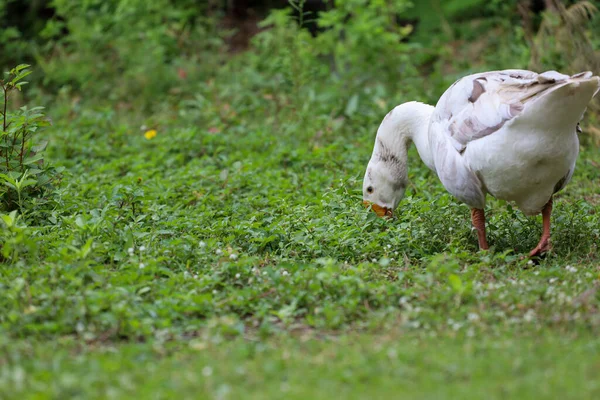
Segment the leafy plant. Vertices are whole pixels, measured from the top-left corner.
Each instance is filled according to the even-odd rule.
[[[392,83],[407,74],[414,73],[409,56],[410,45],[402,41],[413,31],[413,24],[398,24],[397,18],[405,13],[411,6],[411,2],[407,0],[389,2],[385,1],[353,0],[336,0],[333,7],[327,11],[319,14],[318,25],[326,30],[318,38],[318,45],[323,54],[331,56],[335,64],[335,71],[363,82],[367,79],[372,79],[376,76]]]
[[[159,106],[154,100],[158,95],[169,94],[180,97],[189,86],[187,80],[193,78],[200,70],[211,67],[210,63],[218,61],[216,57],[203,57],[205,50],[211,50],[218,54],[222,41],[219,35],[214,33],[215,20],[206,17],[207,6],[192,0],[161,0],[149,2],[144,0],[92,0],[82,3],[76,0],[54,0],[52,4],[55,16],[47,22],[45,30],[41,34],[45,39],[35,52],[36,60],[44,74],[44,84],[55,89],[60,88],[77,93],[95,94],[108,100],[113,104],[118,102],[121,108],[140,107],[146,110]],[[97,85],[97,81],[111,82],[111,85]]]
[[[539,29],[532,42],[530,67],[537,70],[555,69],[573,73],[585,70],[591,70],[596,72],[600,71],[600,57],[595,53],[594,48],[589,36],[586,32],[586,26],[598,11],[597,7],[590,1],[580,1],[569,6],[558,0],[550,0],[546,3],[550,6],[544,11]]]
[[[44,151],[48,142],[37,139],[40,129],[50,125],[50,120],[42,113],[43,107],[36,107],[30,108],[24,106],[15,111],[9,111],[9,101],[11,94],[15,91],[20,91],[27,82],[22,80],[31,73],[26,64],[21,64],[9,71],[4,79],[0,79],[0,85],[2,89],[1,124],[2,130],[0,134],[0,182],[3,186],[0,190],[0,199],[4,208],[9,210],[17,206],[22,210],[23,206],[24,196],[39,192],[50,183],[54,172],[52,168],[44,164]]]
[[[529,64],[530,68],[538,71],[553,69],[568,73],[575,73],[590,70],[596,74],[600,73],[600,53],[596,50],[597,44],[593,42],[594,35],[590,33],[589,26],[598,25],[599,17],[598,8],[593,1],[582,0],[568,6],[561,0],[547,0],[547,9],[543,12],[539,28],[535,35],[529,34],[530,50],[531,56]],[[600,130],[593,125],[585,127],[584,132],[588,133],[598,142],[600,138]],[[588,114],[600,112],[600,101],[597,96],[590,104]]]
[[[29,259],[36,253],[37,248],[35,240],[31,238],[29,229],[24,223],[20,215],[17,214],[17,210],[14,210],[7,214],[0,213],[0,262],[10,262],[12,263]]]

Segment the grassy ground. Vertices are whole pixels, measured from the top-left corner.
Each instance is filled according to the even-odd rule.
[[[379,219],[361,206],[361,181],[378,123],[393,103],[368,92],[345,106],[345,112],[335,115],[336,101],[314,94],[294,103],[283,95],[254,91],[244,77],[207,83],[196,99],[152,117],[60,99],[49,108],[56,125],[46,133],[52,139],[47,158],[66,169],[55,194],[24,210],[16,226],[2,234],[13,243],[14,253],[0,268],[0,398],[124,398],[135,393],[141,398],[332,398],[397,398],[401,393],[411,398],[596,398],[600,395],[599,290],[600,196],[598,192],[599,151],[585,139],[572,184],[555,199],[552,253],[537,266],[520,257],[536,245],[541,231],[540,217],[529,219],[503,202],[490,200],[488,229],[491,251],[478,253],[466,206],[457,204],[411,150],[411,187],[394,220]],[[155,128],[156,136],[144,134]]]
[[[259,341],[240,339],[217,344],[208,344],[197,339],[181,344],[113,344],[96,348],[84,347],[76,343],[22,345],[4,352],[11,362],[2,369],[0,394],[5,398],[127,398],[133,396],[141,398],[266,398],[321,399],[404,398],[419,399],[446,398],[593,399],[600,394],[598,371],[600,364],[600,341],[592,336],[558,338],[554,333],[542,332],[537,335],[480,337],[418,336],[393,329],[385,334],[352,334],[318,339],[310,334]]]

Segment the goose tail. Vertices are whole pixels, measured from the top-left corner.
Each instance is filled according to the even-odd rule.
[[[539,83],[543,85],[549,85],[549,87],[530,101],[524,101],[526,113],[530,116],[535,116],[538,126],[548,129],[555,130],[556,128],[575,129],[590,102],[600,91],[600,76],[594,76],[589,70],[570,76],[563,75],[553,71],[549,71],[537,76]]]

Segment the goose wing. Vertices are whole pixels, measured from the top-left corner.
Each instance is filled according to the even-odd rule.
[[[553,71],[548,71],[540,74],[525,70],[506,70],[480,73],[462,78],[457,81],[445,92],[436,105],[436,110],[432,118],[432,123],[438,125],[450,139],[453,146],[458,152],[462,153],[470,142],[492,134],[498,131],[509,121],[519,116],[523,111],[527,103],[539,98],[553,89],[561,86],[575,79],[586,79],[592,76],[592,72],[584,72],[571,76],[566,75]]]

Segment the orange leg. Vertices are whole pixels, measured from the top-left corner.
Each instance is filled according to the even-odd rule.
[[[541,238],[537,246],[530,252],[529,257],[537,257],[549,251],[550,249],[550,220],[552,209],[552,197],[548,202],[542,210],[543,224],[543,230]]]
[[[472,223],[477,231],[478,240],[479,246],[481,250],[487,250],[489,247],[486,238],[485,217],[485,213],[483,209],[479,209],[473,208],[471,211],[471,215]]]

